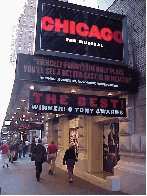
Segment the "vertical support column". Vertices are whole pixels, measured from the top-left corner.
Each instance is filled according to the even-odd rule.
[[[64,148],[64,152],[65,152],[69,145],[69,124],[68,117],[64,117],[63,120],[63,132],[64,130],[63,134],[64,140],[64,146],[63,144]]]
[[[46,131],[47,135],[46,133],[47,139],[47,143],[50,144],[52,140],[52,122],[50,121],[46,123]],[[47,113],[47,117],[48,119],[48,115]]]
[[[100,124],[94,122],[94,117],[87,117],[88,125],[87,124],[88,132],[88,172],[99,172],[103,171],[103,126]]]
[[[69,124],[68,117],[64,117],[66,116],[62,117],[61,117],[59,121],[60,125],[59,126],[58,138],[59,142],[59,149],[60,151],[57,157],[56,161],[56,165],[60,167],[61,166],[63,165],[63,160],[64,154],[67,148],[68,148],[69,142]]]

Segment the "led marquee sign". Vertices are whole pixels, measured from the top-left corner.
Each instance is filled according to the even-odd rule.
[[[63,114],[67,114],[88,115],[105,116],[116,117],[126,117],[126,99],[122,98],[101,97],[93,95],[73,94],[56,92],[42,91],[30,91],[29,111],[31,112],[44,113],[42,112],[48,113]]]
[[[82,86],[93,87],[99,89],[120,90],[132,92],[136,91],[138,86],[137,81],[137,73],[133,70],[125,66],[115,65],[110,65],[98,62],[97,63],[77,60],[70,60],[65,58],[49,56],[30,55],[24,54],[18,54],[17,63],[16,74],[16,78],[22,80],[34,81],[41,82],[46,82],[51,85],[56,83],[59,84],[75,85]]]
[[[87,7],[88,11],[82,9],[82,6],[78,6],[71,4],[58,2],[54,4],[52,1],[39,0],[38,13],[37,25],[36,44],[36,55],[40,51],[53,51],[61,53],[76,54],[84,56],[95,57],[116,60],[123,61],[124,57],[123,50],[124,52],[123,31],[123,25],[122,23],[123,17],[116,14],[114,15],[118,17],[112,17],[112,13],[105,12],[101,10],[95,10]]]

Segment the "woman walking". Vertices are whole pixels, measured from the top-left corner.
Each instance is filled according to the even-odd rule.
[[[22,141],[20,141],[18,150],[19,154],[19,158],[21,158],[22,154],[23,147],[22,142]]]
[[[7,152],[8,148],[7,143],[5,140],[4,145],[1,146],[2,154],[2,155],[3,168],[5,168],[5,164],[6,165],[8,169],[9,165],[8,167],[8,159]]]
[[[73,181],[73,171],[75,163],[75,161],[77,162],[75,151],[74,146],[71,142],[69,145],[69,149],[66,150],[63,160],[63,165],[65,165],[65,161],[67,166],[69,177],[69,183],[72,183]]]

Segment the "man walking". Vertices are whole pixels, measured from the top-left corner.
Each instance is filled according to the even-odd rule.
[[[52,141],[50,145],[49,144],[47,150],[48,156],[48,160],[49,174],[53,175],[53,172],[55,168],[55,162],[57,154],[58,148],[57,150],[57,146],[56,146],[54,141]]]
[[[36,180],[39,181],[40,179],[40,175],[42,171],[42,165],[44,157],[45,156],[46,158],[46,150],[44,146],[42,144],[42,140],[40,139],[38,139],[38,145],[35,146],[33,150],[33,155],[35,155],[35,159],[36,173]]]
[[[14,140],[10,146],[10,151],[11,163],[13,163],[13,157],[15,153],[15,142]]]

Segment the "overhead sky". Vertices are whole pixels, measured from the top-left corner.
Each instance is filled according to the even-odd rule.
[[[3,124],[3,120],[4,120],[11,96],[13,86],[14,82],[15,72],[15,68],[10,62],[10,54],[12,53],[11,49],[12,37],[12,32],[13,34],[12,28],[18,24],[18,19],[23,12],[23,8],[27,0],[8,0],[6,1],[1,1],[0,12],[0,23],[1,27],[0,34],[0,64],[1,68],[0,75],[0,131]],[[114,0],[70,0],[67,2],[94,8],[98,9],[98,5],[100,10],[105,10],[111,5]]]

